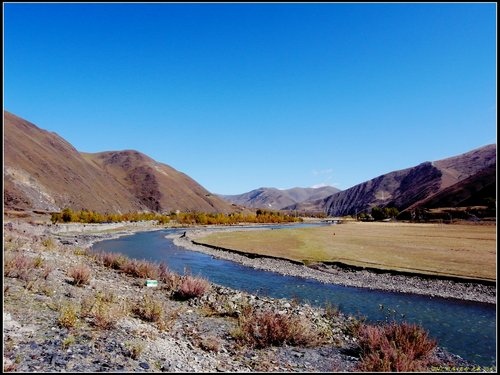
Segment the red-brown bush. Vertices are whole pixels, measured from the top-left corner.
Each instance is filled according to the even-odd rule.
[[[89,284],[91,276],[91,272],[90,268],[85,265],[81,264],[71,268],[68,271],[68,276],[73,278],[73,284],[77,286],[80,286],[85,284]]]
[[[208,291],[210,287],[210,283],[206,280],[202,278],[188,275],[182,277],[180,281],[180,285],[174,294],[174,297],[181,300],[186,300],[191,298],[200,297]]]
[[[361,361],[357,368],[361,371],[395,372],[408,371],[426,371],[432,363],[432,355],[437,344],[435,340],[429,338],[427,332],[421,327],[414,324],[393,322],[382,326],[363,325],[359,331],[359,340],[358,344],[361,350]]]
[[[236,339],[244,342],[256,348],[262,348],[270,346],[280,346],[285,344],[297,346],[314,346],[320,344],[322,340],[321,336],[311,325],[305,318],[269,311],[257,312],[251,308],[247,308],[240,317],[239,322],[239,326],[235,333]]]

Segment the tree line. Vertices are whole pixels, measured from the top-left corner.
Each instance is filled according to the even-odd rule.
[[[151,212],[130,212],[122,214],[114,213],[101,213],[94,211],[84,209],[79,211],[75,211],[70,208],[64,208],[61,212],[51,213],[51,223],[68,223],[72,222],[85,223],[112,223],[123,222],[156,221],[162,225],[166,224],[172,221],[182,225],[230,225],[242,223],[278,223],[299,222],[303,219],[278,211],[258,210],[254,213],[232,213],[228,214],[220,213],[190,212],[172,212],[169,214],[162,214]]]
[[[386,207],[382,208],[377,206],[371,207],[371,214],[367,213],[361,213],[357,215],[357,219],[363,221],[371,221],[369,220],[380,221],[386,219],[391,219],[396,218],[399,214],[399,210],[394,207]]]

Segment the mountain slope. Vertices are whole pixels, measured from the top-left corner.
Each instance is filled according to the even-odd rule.
[[[460,155],[433,162],[425,162],[413,167],[385,174],[320,200],[306,202],[286,207],[286,209],[304,210],[324,212],[332,216],[352,215],[362,212],[369,212],[373,206],[388,207],[395,207],[402,211],[421,202],[449,187],[485,169],[494,166],[496,172],[496,144],[491,144]]]
[[[115,186],[103,171],[87,162],[77,150],[67,142],[56,134],[41,129],[29,122],[4,111],[4,204],[7,208],[32,209],[56,211],[63,207],[70,207],[78,210],[84,208],[93,209],[99,211],[136,211],[143,208],[139,201],[132,196],[121,186]]]
[[[104,152],[93,154],[84,154],[86,158],[112,176],[146,207],[153,211],[174,211],[178,209],[184,211],[223,212],[227,213],[235,210],[228,203],[210,193],[190,177],[165,164],[157,162],[142,153],[132,150]]]
[[[208,192],[200,185],[186,175],[164,164],[156,162],[147,156],[136,151],[121,151],[92,154],[78,152],[74,147],[58,135],[39,128],[35,125],[4,110],[4,208],[31,210],[57,211],[66,206],[76,210],[86,209],[104,212],[156,211],[160,212],[172,210],[214,212],[230,212],[235,210],[231,205]]]
[[[282,190],[274,188],[261,188],[253,190],[249,192],[237,195],[218,195],[227,201],[240,205],[253,208],[258,208],[278,210],[282,209],[285,207],[312,199],[321,199],[331,195],[341,190],[331,186],[324,186],[326,187],[314,188],[300,188],[298,187],[290,189]]]
[[[469,177],[441,190],[437,193],[422,201],[410,206],[408,209],[413,209],[417,207],[433,208],[448,207],[486,206],[492,206],[496,196],[496,162],[490,165]]]

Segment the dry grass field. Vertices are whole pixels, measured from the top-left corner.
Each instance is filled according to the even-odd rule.
[[[371,223],[356,222],[352,223],[311,228],[302,228],[271,230],[219,232],[198,238],[197,242],[230,249],[300,261],[308,264],[318,262],[341,262],[349,265],[436,275],[489,280],[496,280],[496,225],[453,224]]]

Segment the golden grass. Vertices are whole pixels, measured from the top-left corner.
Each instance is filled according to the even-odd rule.
[[[428,274],[490,280],[496,280],[496,226],[491,225],[387,223],[370,223],[357,222],[345,224],[318,227],[272,230],[221,232],[208,235],[198,239],[199,243],[258,254],[284,258],[308,263],[323,262],[341,262],[349,265]]]

